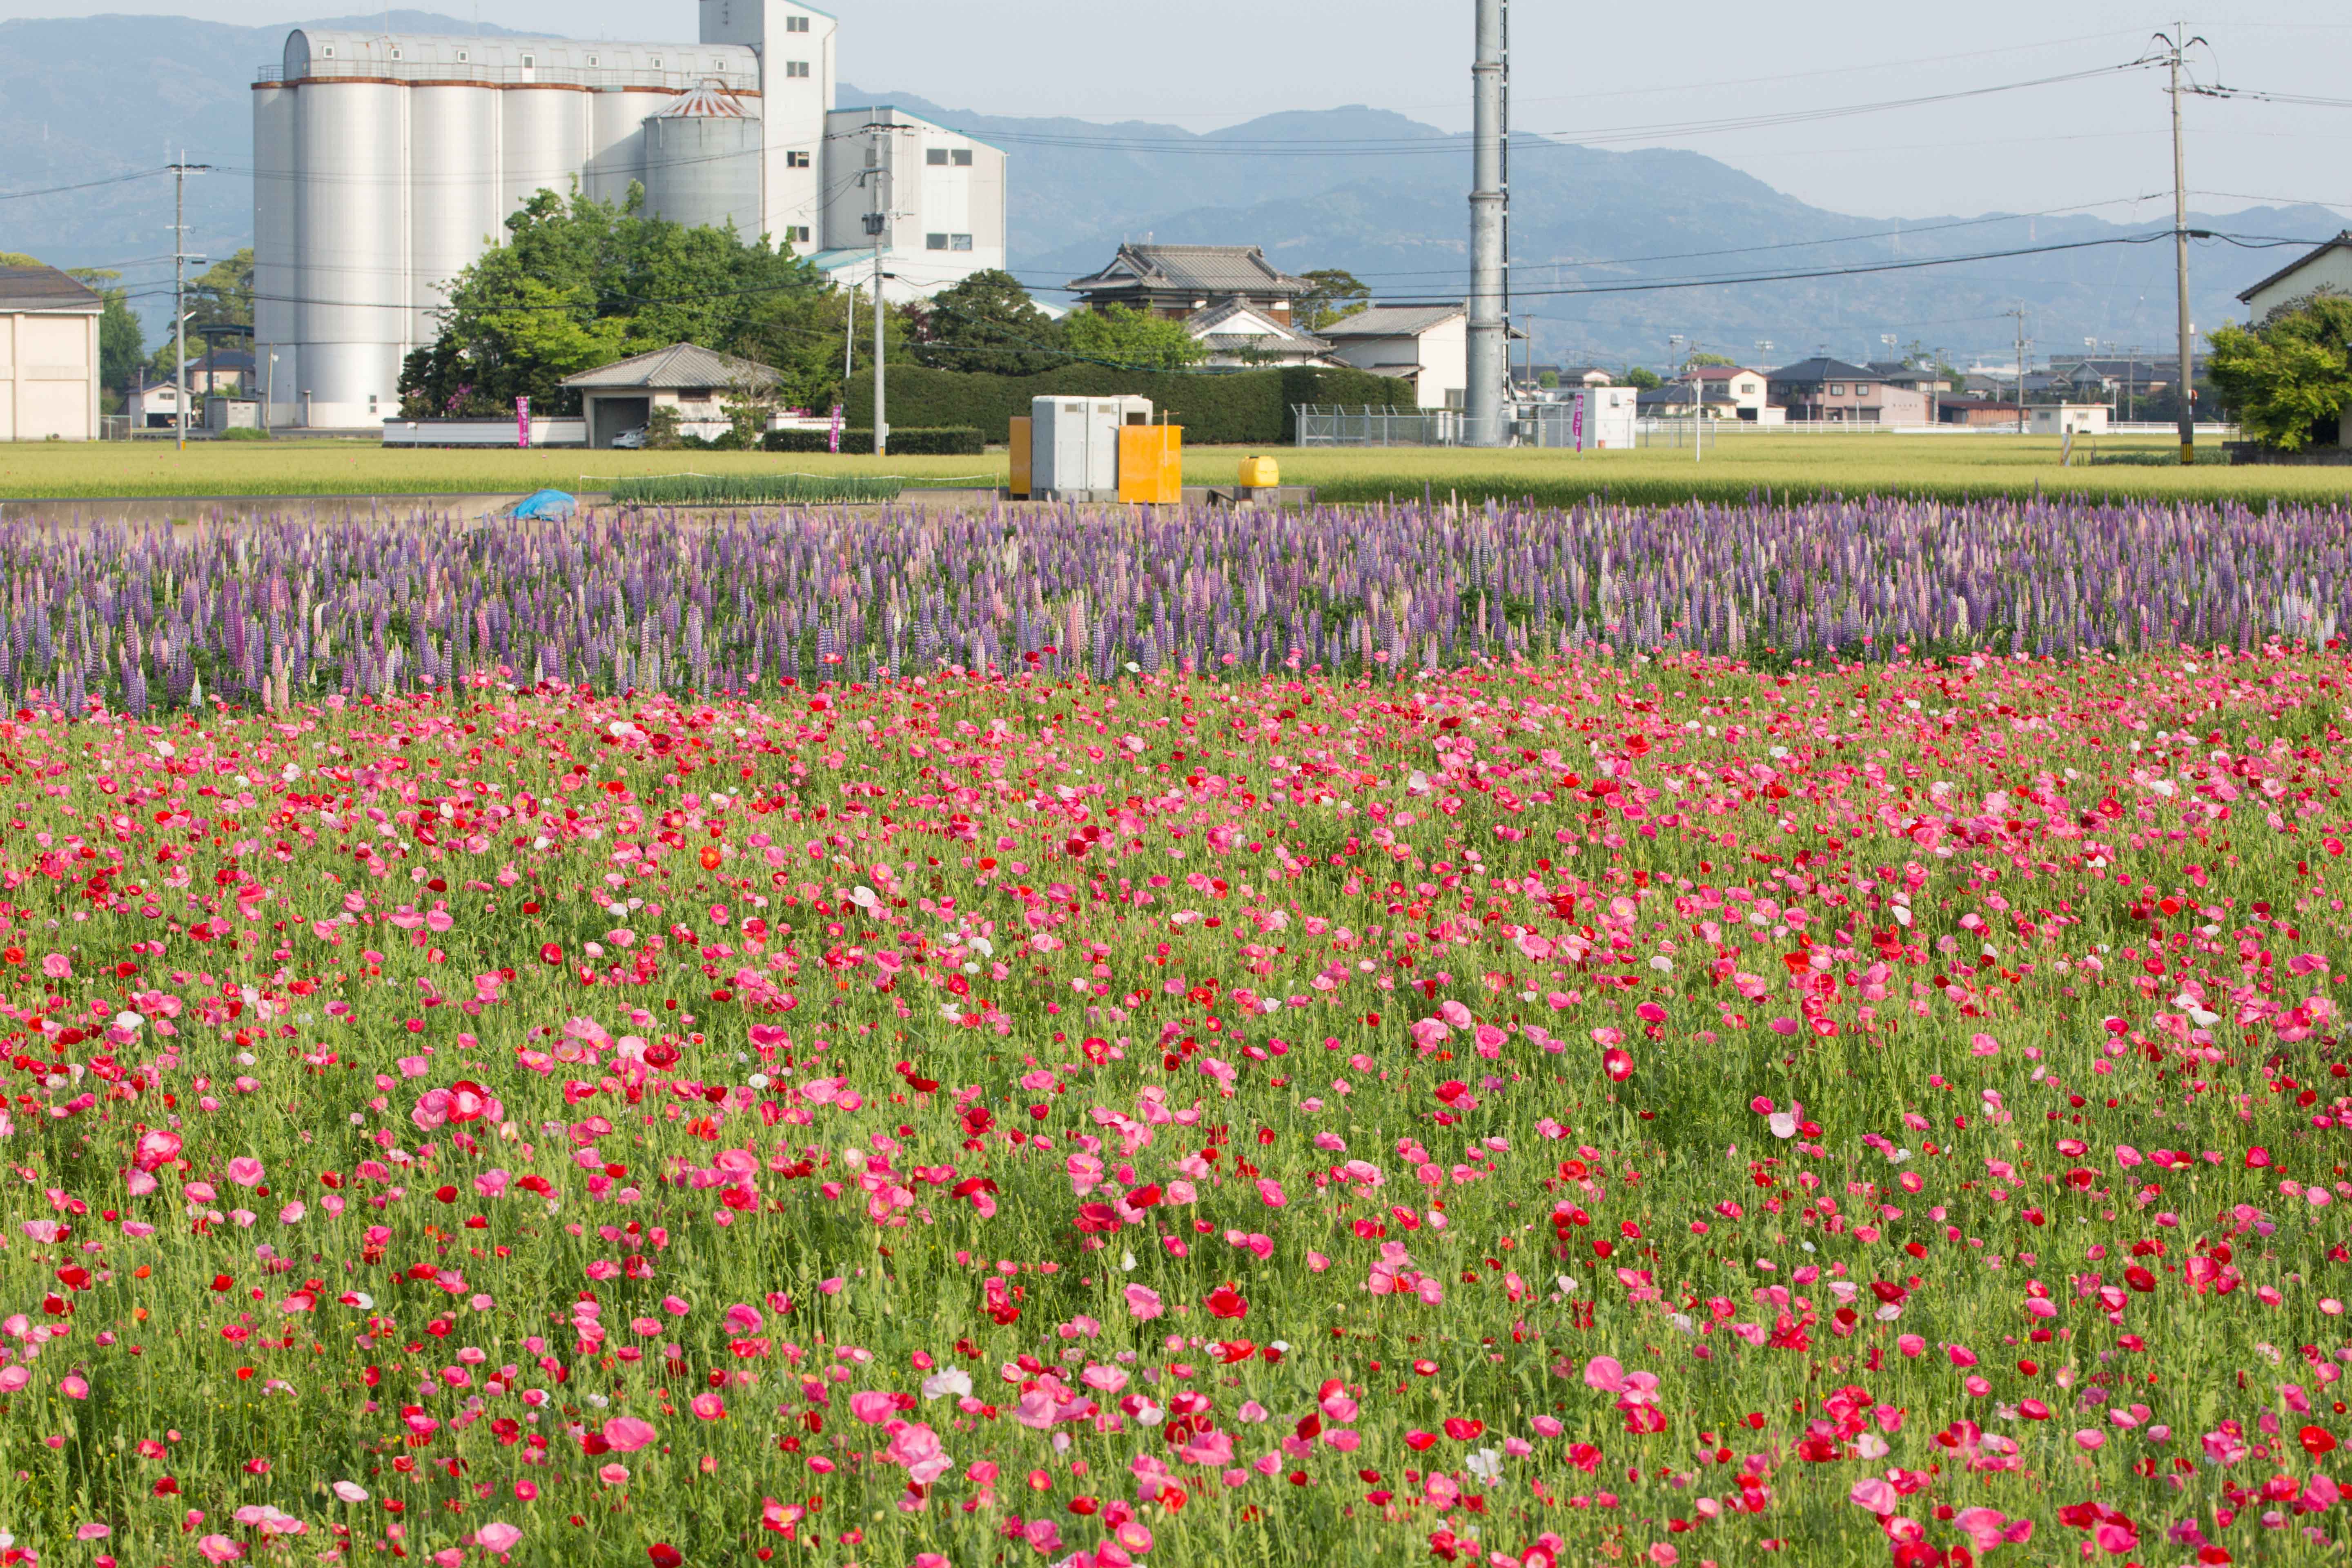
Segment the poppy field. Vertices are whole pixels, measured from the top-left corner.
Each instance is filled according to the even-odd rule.
[[[8,1033],[0,1273],[0,1560],[10,1563],[1019,1564],[2010,1564],[2340,1562],[2352,1284],[2347,887],[2352,661],[2336,643],[2339,514],[2048,514],[2053,548],[2032,556],[1941,516],[1754,508],[1669,530],[1639,513],[1320,518],[1158,541],[1114,517],[736,520],[664,535],[594,521],[499,537],[429,526],[0,538],[0,1026]],[[2235,531],[2233,551],[2161,569],[2189,526]]]

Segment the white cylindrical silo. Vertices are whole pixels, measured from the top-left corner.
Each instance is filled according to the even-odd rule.
[[[583,189],[593,198],[618,205],[625,201],[630,184],[645,181],[643,123],[676,101],[672,94],[608,87],[592,94],[589,128],[590,144]]]
[[[668,110],[644,122],[647,216],[694,226],[723,227],[731,222],[740,237],[756,240],[761,226],[761,127],[732,96],[707,85],[685,96]]]
[[[299,326],[301,422],[321,426],[359,427],[394,413],[399,363],[406,334],[409,299],[404,88],[383,81],[314,79],[295,95],[296,289]]]
[[[500,236],[503,216],[497,154],[500,91],[489,85],[433,85],[410,88],[410,300],[413,315],[409,334],[413,343],[429,343],[438,335],[439,322],[430,314],[446,302],[446,286]]]
[[[257,386],[270,401],[263,412],[266,423],[273,426],[295,423],[291,393],[299,374],[295,204],[293,186],[296,102],[302,89],[267,80],[254,89],[255,358]]]
[[[509,85],[499,93],[502,125],[501,221],[542,189],[551,190],[567,201],[586,161],[586,105],[589,95],[574,89],[548,85]]]

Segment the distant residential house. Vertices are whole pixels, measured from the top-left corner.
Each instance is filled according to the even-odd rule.
[[[2346,230],[2236,296],[2249,307],[2250,321],[2259,323],[2277,309],[2325,288],[2352,295],[2352,229]]]
[[[1360,369],[1412,382],[1417,405],[1426,409],[1459,405],[1466,387],[1466,310],[1459,306],[1375,306],[1327,324],[1319,331],[1335,361]]]
[[[1928,423],[1927,397],[1916,388],[1892,385],[1867,367],[1820,356],[1766,373],[1770,399],[1786,409],[1789,423],[1837,423],[1922,427]]]
[[[1938,422],[1947,425],[1971,426],[2013,426],[2018,418],[2018,406],[2012,402],[1964,395],[1946,395],[1937,400],[1936,411]]]
[[[131,417],[135,426],[144,428],[167,428],[177,424],[179,391],[172,380],[150,381],[143,376],[131,387],[126,411]],[[194,384],[193,378],[189,392],[190,422],[192,428],[199,417],[202,396]]]
[[[1728,416],[1754,423],[1769,402],[1768,379],[1764,372],[1739,366],[1705,366],[1696,371],[1698,380],[1707,390],[1706,402],[1711,408],[1718,403],[1730,411]]]
[[[1179,321],[1231,301],[1251,307],[1279,326],[1289,327],[1293,302],[1314,286],[1273,266],[1259,247],[1138,244],[1123,244],[1110,262],[1094,274],[1071,280],[1066,286],[1088,309],[1115,304]]]
[[[1864,367],[1888,384],[1932,393],[1953,390],[1952,380],[1935,367],[1905,362],[1868,362]]]
[[[1332,345],[1321,337],[1288,324],[1287,319],[1276,320],[1271,310],[1230,300],[1186,318],[1185,330],[1207,349],[1206,363],[1214,366],[1234,366],[1328,363]]]
[[[1566,366],[1559,372],[1559,385],[1566,387],[1579,386],[1594,387],[1612,386],[1619,384],[1619,374],[1603,366],[1586,364]]]
[[[782,380],[774,368],[686,342],[680,342],[562,378],[560,386],[581,394],[586,444],[594,448],[611,448],[621,436],[648,429],[656,409],[673,409],[683,430],[709,437],[729,427],[728,403],[741,395],[771,393]]]

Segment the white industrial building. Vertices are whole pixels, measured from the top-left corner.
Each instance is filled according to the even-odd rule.
[[[870,288],[877,237],[888,297],[918,298],[1005,260],[1004,156],[1001,150],[896,110],[835,107],[836,21],[792,0],[700,0],[699,44],[631,43],[297,29],[254,84],[257,360],[271,426],[371,427],[394,413],[403,358],[435,337],[446,284],[503,235],[505,219],[542,188],[617,202],[641,183],[649,214],[772,239],[845,281]]]

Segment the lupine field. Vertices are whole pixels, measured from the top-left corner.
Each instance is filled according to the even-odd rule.
[[[0,532],[0,978],[11,1073],[0,1138],[12,1193],[0,1252],[0,1562],[33,1563],[1000,1564],[2034,1564],[2343,1562],[2352,1086],[2344,1038],[2352,662],[2338,647],[2352,521],[2344,512],[1857,503],[1788,508],[1318,513],[1289,521],[1123,511],[596,519],[559,528],[417,520]]]

